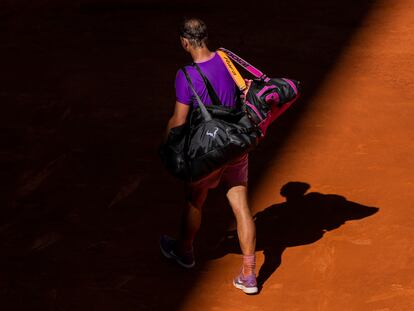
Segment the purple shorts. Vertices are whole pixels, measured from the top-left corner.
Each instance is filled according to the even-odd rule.
[[[197,189],[201,188],[206,189],[212,189],[217,187],[222,180],[228,188],[240,185],[247,186],[248,180],[248,154],[246,154],[241,157],[229,163],[223,167],[213,172],[207,176],[198,181],[189,184],[189,189]]]

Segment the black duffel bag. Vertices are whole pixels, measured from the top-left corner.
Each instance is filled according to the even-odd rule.
[[[193,93],[198,103],[198,107],[191,110],[189,121],[185,124],[171,129],[168,135],[166,142],[160,147],[160,154],[162,161],[169,172],[173,175],[181,179],[188,181],[196,181],[204,177],[235,159],[250,151],[257,146],[258,140],[258,132],[251,122],[242,106],[244,103],[240,102],[238,107],[234,109],[230,109],[221,105],[220,101],[211,84],[195,62],[193,65],[202,77],[212,101],[212,105],[205,106],[196,92],[192,82],[185,68],[182,69]]]

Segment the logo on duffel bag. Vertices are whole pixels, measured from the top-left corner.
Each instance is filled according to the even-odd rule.
[[[208,131],[207,130],[206,135],[210,136],[214,138],[215,138],[218,131],[219,130],[218,127],[216,127],[213,133],[212,133]]]

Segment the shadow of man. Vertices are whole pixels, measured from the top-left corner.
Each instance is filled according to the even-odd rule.
[[[263,250],[265,260],[258,273],[258,284],[261,288],[266,281],[280,265],[282,253],[288,247],[310,244],[322,238],[325,232],[336,229],[349,220],[361,219],[372,215],[377,212],[378,208],[365,206],[348,200],[342,196],[331,194],[323,194],[315,192],[307,193],[311,185],[301,182],[289,182],[281,188],[280,194],[286,198],[285,202],[273,205],[256,214],[254,218],[256,224],[257,236],[256,250]],[[231,230],[221,242],[214,252],[214,257],[221,257],[228,253],[240,253],[236,232]]]

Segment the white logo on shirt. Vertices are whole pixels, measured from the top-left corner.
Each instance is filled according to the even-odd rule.
[[[216,135],[219,129],[218,128],[217,126],[214,131],[214,133],[212,133],[208,131],[207,131],[206,135],[210,136],[214,138],[215,138]]]

